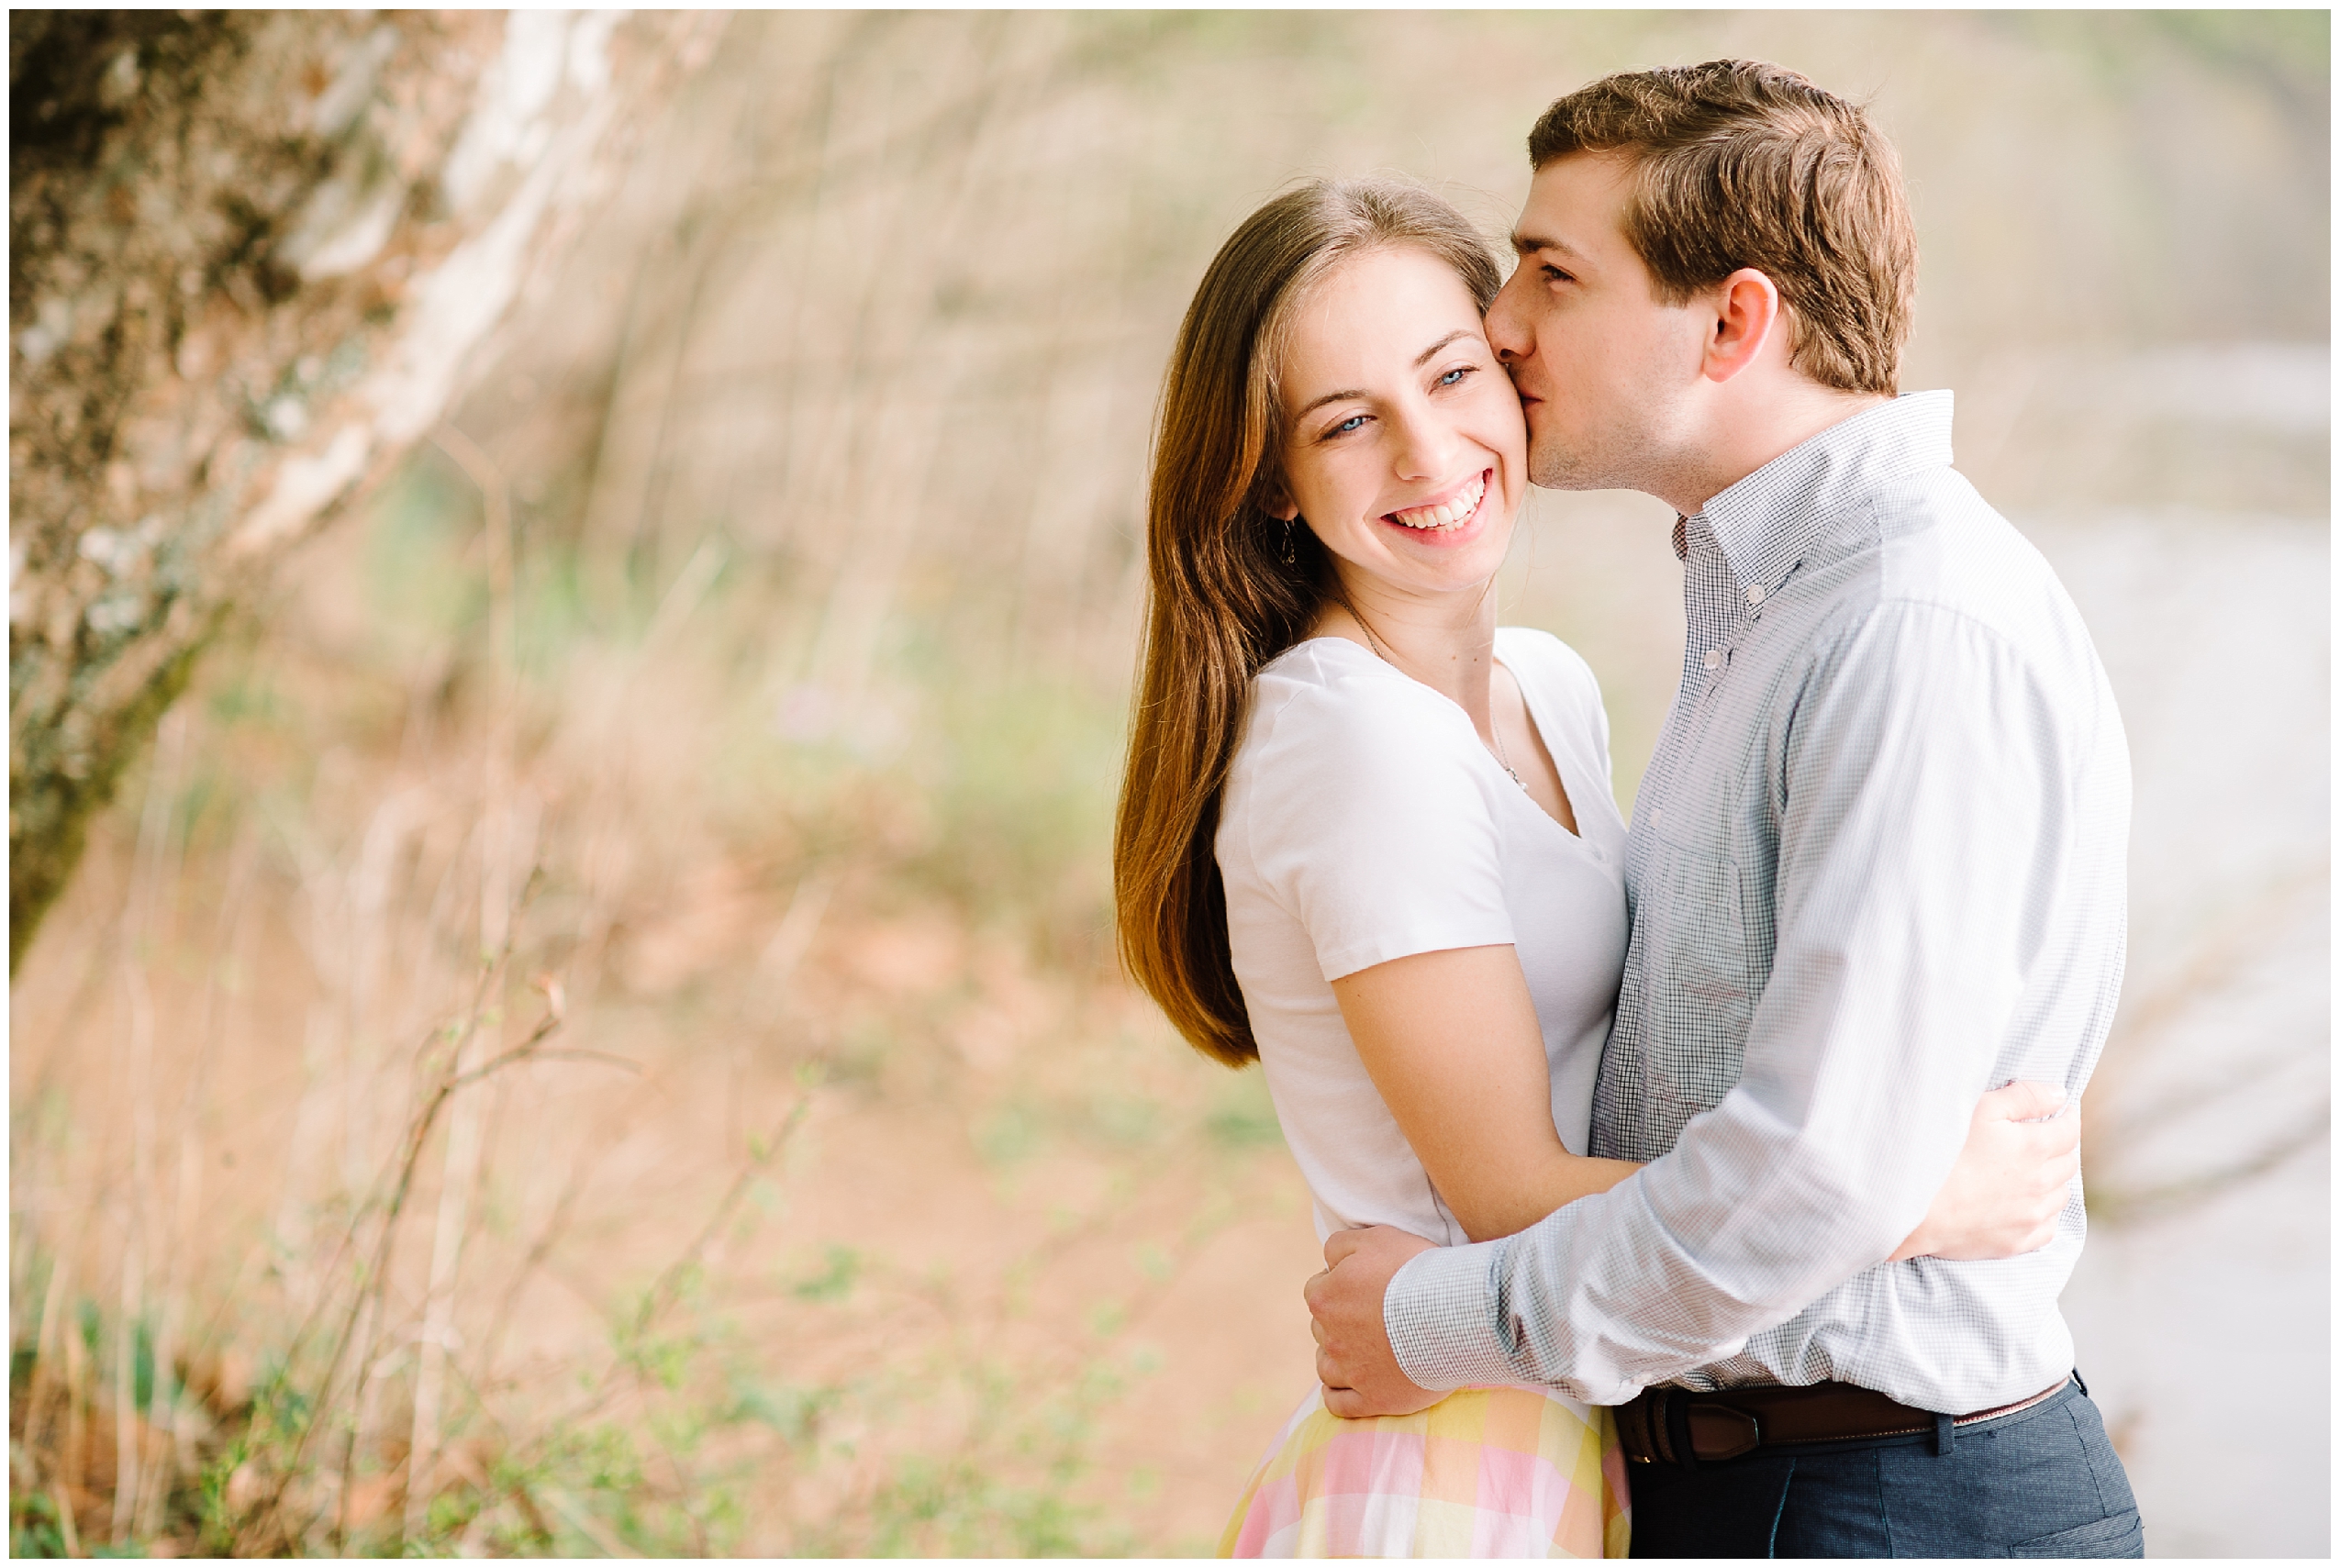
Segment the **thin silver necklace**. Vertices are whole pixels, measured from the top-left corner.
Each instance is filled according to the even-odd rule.
[[[1482,742],[1502,769],[1523,792],[1528,792],[1524,782],[1510,762],[1501,742],[1500,730],[1492,709],[1492,693],[1490,689],[1489,726],[1493,740]],[[1363,616],[1341,595],[1338,600],[1364,631],[1372,651],[1386,663],[1404,673],[1403,668],[1389,654]]]

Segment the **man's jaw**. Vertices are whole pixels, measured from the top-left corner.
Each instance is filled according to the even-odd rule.
[[[1558,442],[1539,428],[1539,417],[1544,400],[1522,392],[1521,398],[1528,433],[1528,477],[1538,487],[1558,491],[1583,490],[1610,486],[1587,483],[1578,468],[1560,448]]]

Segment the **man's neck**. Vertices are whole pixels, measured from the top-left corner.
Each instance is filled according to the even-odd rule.
[[[1715,495],[1824,430],[1892,400],[1884,395],[1839,391],[1795,375],[1769,384],[1759,396],[1738,396],[1716,410],[1713,424],[1693,455],[1663,478],[1664,488],[1649,491],[1685,517],[1697,514]]]

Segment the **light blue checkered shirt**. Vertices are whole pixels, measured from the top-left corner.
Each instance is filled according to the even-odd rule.
[[[1845,1380],[1930,1410],[1962,1414],[2044,1389],[2072,1367],[2073,1342],[2056,1306],[2086,1234],[2078,1182],[2049,1247],[2007,1262],[1881,1263],[1920,1221],[1962,1146],[1978,1095],[2013,1078],[2061,1081],[2077,1099],[2101,1049],[2122,980],[2130,788],[2126,744],[2109,684],[2075,608],[2042,557],[1950,467],[1951,395],[1905,395],[1828,428],[1725,490],[1677,527],[1689,622],[1683,680],[1635,806],[1627,854],[1632,942],[1594,1105],[1593,1153],[1655,1162],[1607,1194],[1575,1202],[1514,1239],[1423,1253],[1392,1282],[1384,1316],[1402,1366],[1425,1387],[1527,1381],[1612,1405],[1656,1383],[1704,1387]]]

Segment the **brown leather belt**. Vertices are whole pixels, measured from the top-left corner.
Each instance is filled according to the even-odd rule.
[[[1906,1406],[1877,1391],[1833,1381],[1801,1386],[1758,1386],[1710,1391],[1654,1386],[1614,1411],[1621,1444],[1631,1461],[1686,1465],[1727,1460],[1781,1446],[1883,1440],[1933,1433],[1938,1451],[1946,1451],[1953,1429],[2013,1414],[2053,1396],[2074,1380],[2068,1376],[2037,1394],[2006,1405],[1952,1418]]]

